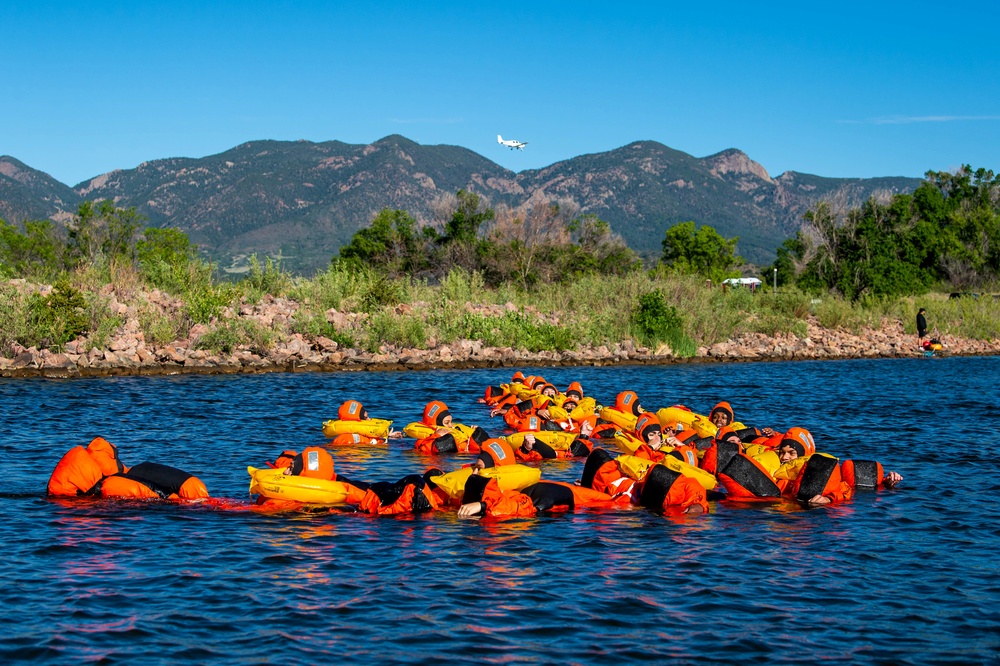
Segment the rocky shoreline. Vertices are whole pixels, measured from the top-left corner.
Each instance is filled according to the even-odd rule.
[[[790,333],[772,336],[748,333],[725,342],[699,348],[693,358],[676,358],[665,345],[655,350],[636,346],[629,340],[610,346],[586,347],[574,350],[530,352],[507,347],[487,347],[479,340],[459,340],[449,344],[430,344],[428,349],[409,349],[383,346],[375,353],[341,346],[326,337],[309,339],[300,334],[291,334],[262,354],[241,347],[228,354],[215,354],[195,348],[198,338],[209,330],[205,325],[192,326],[188,338],[160,346],[147,345],[137,319],[126,305],[116,304],[127,322],[110,338],[106,349],[93,348],[84,337],[68,343],[62,353],[13,345],[14,358],[0,358],[0,377],[74,377],[193,374],[223,374],[280,372],[389,371],[470,368],[551,366],[594,366],[704,362],[729,362],[922,357],[914,336],[904,332],[902,322],[885,320],[881,328],[852,333],[845,330],[821,328],[814,317],[809,316],[807,336],[801,339]],[[983,341],[938,335],[945,348],[941,355],[1000,355],[1000,339]],[[273,299],[258,313],[259,306],[244,306],[239,314],[277,325],[295,305],[281,299]],[[330,321],[354,316],[330,311]]]

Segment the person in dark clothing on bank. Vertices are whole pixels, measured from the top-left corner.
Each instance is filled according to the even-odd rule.
[[[918,311],[916,318],[916,323],[918,339],[918,347],[922,342],[922,338],[927,334],[927,324],[925,316],[924,317],[925,309],[921,307]]]

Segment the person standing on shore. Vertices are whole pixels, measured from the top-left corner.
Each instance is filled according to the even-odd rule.
[[[922,338],[927,334],[927,324],[925,316],[925,308],[919,308],[916,318],[916,323],[918,339],[918,347],[922,342]]]

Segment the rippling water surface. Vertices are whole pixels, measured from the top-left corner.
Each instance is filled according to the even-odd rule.
[[[283,448],[323,443],[320,425],[345,398],[361,399],[373,416],[393,419],[397,427],[418,419],[425,401],[444,398],[458,420],[500,431],[477,400],[485,386],[509,379],[509,370],[1,381],[0,432],[5,468],[0,493],[4,623],[0,623],[0,661],[143,663],[256,663],[499,662],[582,663],[651,660],[708,663],[980,663],[1000,660],[1000,537],[997,530],[1000,358],[938,359],[541,369],[560,388],[577,379],[601,401],[633,388],[648,408],[680,403],[705,413],[720,399],[729,400],[744,423],[811,429],[822,452],[880,461],[906,478],[899,490],[859,495],[849,503],[807,510],[793,504],[746,506],[713,503],[710,515],[669,520],[640,510],[551,516],[487,524],[446,513],[402,518],[374,518],[350,513],[269,516],[163,503],[47,500],[43,495],[47,477],[63,452],[100,434],[118,445],[127,465],[150,459],[198,474],[214,496],[248,499],[246,466],[271,459]],[[373,450],[335,451],[338,473],[365,480],[394,479],[434,464],[451,470],[463,459],[418,457],[404,440]],[[578,479],[582,463],[547,463],[542,476],[560,481]]]

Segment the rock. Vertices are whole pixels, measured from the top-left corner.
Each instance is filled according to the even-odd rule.
[[[35,354],[27,350],[17,353],[11,362],[10,367],[16,369],[32,367],[38,367],[38,358]]]
[[[44,360],[42,367],[49,368],[55,368],[68,370],[72,370],[76,369],[76,364],[65,354],[60,354],[58,353],[49,355]]]
[[[125,336],[113,339],[109,345],[109,350],[116,352],[122,352],[130,349],[134,350],[137,346],[137,340],[131,336]]]
[[[194,324],[189,331],[188,340],[194,340],[208,333],[210,329],[207,325],[203,324]]]
[[[327,322],[333,325],[338,330],[342,330],[350,325],[350,320],[347,315],[338,312],[334,309],[332,309],[326,311],[325,315]]]
[[[284,344],[284,348],[289,356],[298,356],[303,358],[310,355],[312,351],[312,346],[300,337],[293,337]]]
[[[158,351],[157,356],[160,360],[176,363],[183,363],[186,359],[186,350],[183,350],[171,345],[164,347]]]
[[[326,337],[321,336],[316,339],[316,343],[320,350],[327,352],[333,352],[337,350],[339,346],[338,343]]]
[[[230,355],[228,356],[221,356],[215,359],[217,367],[234,368],[242,367],[241,361],[234,355]]]

